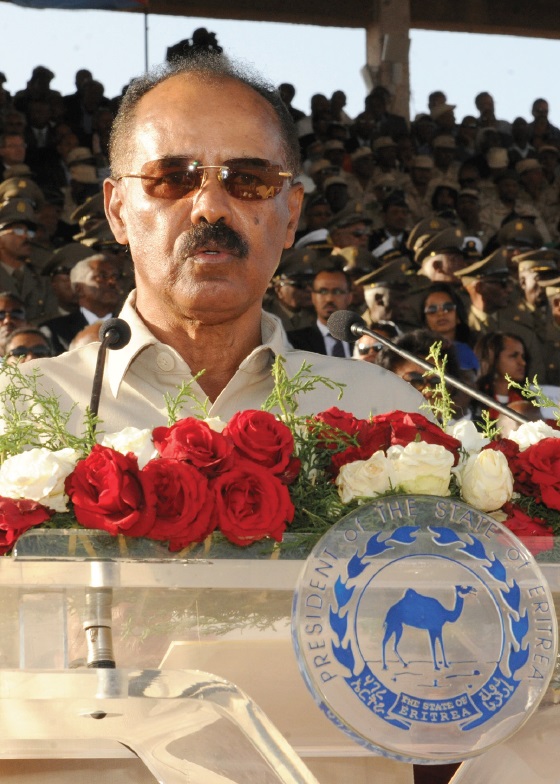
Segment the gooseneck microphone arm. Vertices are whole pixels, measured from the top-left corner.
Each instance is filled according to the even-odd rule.
[[[437,372],[432,365],[408,351],[400,348],[388,339],[368,328],[363,319],[352,311],[341,310],[334,313],[328,319],[327,326],[332,336],[342,341],[353,342],[362,335],[370,336],[387,348],[405,359],[417,364],[425,370],[432,373]],[[456,388],[519,423],[523,424],[529,422],[528,418],[494,400],[490,397],[459,380],[446,374],[441,374],[446,384]]]
[[[104,372],[106,352],[108,348],[113,349],[120,349],[127,345],[130,340],[131,334],[130,327],[126,321],[118,318],[108,319],[100,326],[99,337],[101,344],[98,352],[93,382],[89,409],[95,417],[98,413]]]

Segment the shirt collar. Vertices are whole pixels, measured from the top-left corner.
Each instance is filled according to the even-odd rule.
[[[149,346],[164,346],[169,351],[175,352],[179,362],[185,363],[178,353],[170,346],[160,343],[141,319],[135,308],[136,292],[132,291],[127,298],[120,313],[119,317],[128,322],[131,329],[131,338],[128,345],[117,351],[109,351],[107,359],[107,374],[112,393],[116,397],[126,373],[132,363],[139,354]],[[242,362],[239,369],[248,372],[253,372],[261,370],[267,366],[271,366],[275,356],[286,354],[290,347],[280,319],[268,312],[262,311],[261,326],[262,344],[256,347]]]

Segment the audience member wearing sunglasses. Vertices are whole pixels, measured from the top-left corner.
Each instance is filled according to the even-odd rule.
[[[453,343],[461,371],[465,372],[470,383],[474,383],[479,372],[479,362],[470,344],[472,340],[467,321],[466,312],[462,301],[450,285],[443,283],[433,283],[426,292],[421,304],[421,314],[422,322],[425,327],[439,336]]]
[[[291,348],[278,318],[261,310],[263,298],[279,264],[282,252],[294,243],[304,190],[296,180],[300,164],[299,141],[291,118],[276,89],[221,55],[201,55],[174,62],[136,79],[126,92],[113,125],[110,147],[111,177],[104,182],[105,209],[116,242],[128,246],[135,271],[136,289],[130,294],[119,315],[131,325],[132,340],[122,349],[108,352],[99,412],[106,433],[130,426],[151,428],[168,422],[164,394],[176,399],[181,382],[191,383],[189,396],[179,414],[185,417],[205,406],[209,416],[227,421],[238,411],[259,408],[273,390],[272,366],[275,356],[284,356],[286,372],[293,377],[307,361],[313,373],[344,385],[342,399],[337,386],[319,385],[300,394],[298,402],[302,415],[337,405],[361,417],[396,409],[417,410],[421,397],[409,384],[373,365]],[[95,343],[38,363],[43,388],[59,397],[61,408],[72,411],[69,428],[80,431],[84,410],[89,402],[97,355]],[[313,294],[328,304],[341,285],[338,281]]]
[[[374,338],[368,335],[363,335],[354,343],[353,358],[373,363],[378,363],[380,353],[384,345]],[[379,321],[371,324],[369,328],[392,341],[402,334],[395,324],[389,321]]]
[[[428,400],[433,394],[433,390],[440,382],[439,376],[426,374],[423,368],[418,364],[403,358],[393,351],[383,347],[379,355],[378,363],[383,367],[391,371],[405,380],[421,393]],[[428,361],[431,346],[442,338],[438,334],[425,329],[419,329],[403,334],[394,341],[396,346],[413,354],[423,360]],[[442,343],[441,357],[446,359],[445,373],[465,382],[469,383],[462,372],[458,362],[457,356],[452,342],[444,339]],[[455,420],[472,417],[471,408],[471,399],[464,393],[449,385],[448,390],[452,398],[455,409]]]
[[[53,356],[53,352],[48,340],[45,336],[39,329],[31,327],[23,327],[13,331],[7,341],[4,360],[6,363],[11,365],[25,363],[35,359],[44,358]]]

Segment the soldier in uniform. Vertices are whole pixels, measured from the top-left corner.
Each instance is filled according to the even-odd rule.
[[[27,319],[30,323],[36,323],[57,314],[57,300],[47,278],[40,276],[30,262],[31,241],[37,224],[36,216],[29,202],[23,199],[9,200],[0,210],[0,290],[17,294],[24,303]]]
[[[470,307],[468,311],[468,326],[475,333],[484,334],[490,332],[505,332],[517,335],[522,339],[529,353],[528,375],[531,379],[536,374],[540,380],[545,378],[545,369],[542,345],[534,332],[519,320],[513,320],[507,309],[513,284],[509,272],[507,255],[504,249],[499,248],[488,256],[455,273],[470,297]]]
[[[289,253],[281,263],[273,279],[273,288],[272,297],[265,302],[265,309],[280,319],[286,331],[303,329],[315,323],[315,315],[312,307],[311,296],[312,281],[316,271],[314,264],[318,263],[319,255],[311,249],[305,248],[301,250]]]
[[[550,317],[546,324],[545,331],[542,340],[544,348],[544,352],[546,369],[545,379],[547,384],[551,384],[556,386],[560,386],[560,276],[553,279],[540,282],[540,284],[544,291],[547,299],[550,313]]]

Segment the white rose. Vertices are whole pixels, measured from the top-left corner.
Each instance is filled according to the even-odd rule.
[[[0,468],[0,496],[16,499],[25,498],[39,502],[58,512],[67,511],[67,503],[68,499],[64,491],[64,483],[67,476],[73,471],[80,454],[75,449],[67,448],[53,452],[45,448],[35,448],[28,451],[7,458]]]
[[[560,438],[560,431],[553,428],[540,419],[539,421],[524,423],[516,430],[511,432],[508,438],[517,443],[522,451],[535,444],[545,438]]]
[[[211,430],[221,433],[225,428],[227,426],[227,422],[223,421],[220,417],[208,417],[203,420],[209,426]]]
[[[126,427],[122,430],[114,433],[104,435],[101,445],[107,447],[111,448],[120,453],[125,455],[131,452],[137,457],[140,470],[144,467],[148,461],[158,456],[153,444],[152,439],[152,434],[150,429],[140,429],[133,427]]]
[[[348,503],[357,497],[373,497],[388,492],[392,487],[391,465],[382,450],[376,452],[367,460],[359,460],[343,465],[335,481],[342,503]]]
[[[485,450],[476,455],[472,455],[456,472],[461,489],[461,496],[465,502],[484,512],[492,512],[499,509],[511,499],[513,491],[513,477],[508,465],[507,459],[503,453],[493,450]]]
[[[405,493],[413,493],[446,496],[450,494],[449,486],[451,478],[451,470],[454,460],[453,455],[441,445],[418,442],[411,442],[404,447],[400,446],[391,446],[387,452],[387,457],[391,461],[395,484]]]
[[[484,446],[485,446],[491,441],[482,435],[471,420],[461,420],[446,428],[446,432],[460,441],[464,450],[470,454],[480,452]]]

